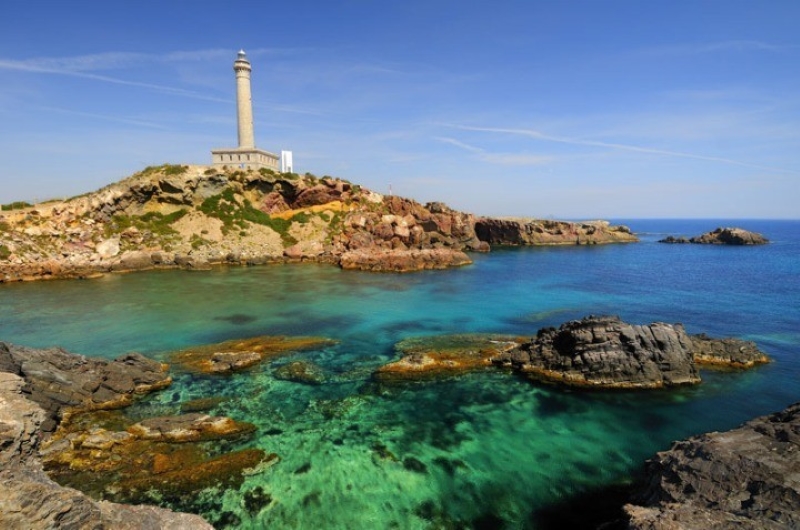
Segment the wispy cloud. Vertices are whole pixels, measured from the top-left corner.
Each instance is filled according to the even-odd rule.
[[[474,154],[480,160],[491,164],[524,166],[533,165],[541,165],[552,161],[553,157],[523,153],[498,153],[490,152],[482,148],[471,145],[450,137],[434,137],[438,141],[449,144]]]
[[[608,142],[552,135],[530,129],[505,128],[501,127],[482,127],[450,124],[449,127],[469,131],[503,134],[529,137],[541,141],[572,145],[594,147],[647,154],[708,161],[740,166],[767,171],[782,173],[800,174],[800,171],[776,167],[766,166],[728,158],[703,155],[699,154],[667,150],[630,144]]]
[[[137,119],[101,114],[76,111],[62,108],[46,106],[40,106],[39,109],[47,112],[64,114],[121,123],[156,129],[167,129],[162,125],[154,122]]]
[[[789,44],[777,44],[756,40],[725,40],[727,41],[688,43],[648,48],[640,51],[643,55],[658,56],[671,56],[694,55],[724,53],[735,52],[733,53],[750,52],[769,52],[774,53],[797,49],[799,45]]]

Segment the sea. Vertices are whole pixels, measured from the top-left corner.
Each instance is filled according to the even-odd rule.
[[[630,227],[642,240],[636,244],[494,249],[488,254],[472,254],[474,264],[458,269],[401,274],[345,271],[331,265],[301,264],[219,268],[204,272],[158,271],[111,275],[88,281],[57,281],[0,285],[0,340],[32,347],[60,346],[72,352],[111,359],[133,350],[157,359],[178,348],[258,335],[315,335],[337,340],[335,344],[282,357],[250,372],[217,378],[178,374],[172,386],[137,403],[140,415],[177,414],[183,401],[212,396],[228,398],[210,412],[255,423],[257,435],[231,448],[256,447],[280,456],[276,464],[248,475],[240,487],[200,492],[192,502],[170,507],[198,512],[220,528],[320,529],[555,528],[590,526],[640,478],[645,461],[680,439],[704,432],[734,428],[750,418],[779,410],[800,400],[800,221],[704,220],[613,220]],[[586,392],[533,383],[497,369],[403,385],[376,384],[374,369],[399,357],[394,345],[405,338],[476,332],[534,336],[539,329],[590,315],[616,314],[629,323],[683,322],[688,332],[753,340],[774,362],[748,371],[703,371],[700,386],[652,391]],[[720,226],[736,226],[764,234],[771,243],[757,247],[658,244],[664,236],[695,236]],[[310,385],[275,378],[275,369],[296,359],[315,363],[324,371],[324,384]]]

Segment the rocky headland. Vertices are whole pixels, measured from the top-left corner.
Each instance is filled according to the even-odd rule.
[[[705,434],[677,442],[667,451],[659,453],[646,463],[646,485],[625,508],[628,528],[640,530],[669,530],[687,528],[740,529],[744,528],[773,529],[800,528],[800,417],[800,403],[795,403],[781,412],[757,418],[732,431]]]
[[[571,222],[552,220],[544,220],[521,218],[505,218],[501,219],[479,218],[475,224],[475,230],[479,239],[492,245],[505,246],[577,245],[587,245],[596,244],[637,242],[638,238],[626,226],[614,225],[602,220],[579,222]]]
[[[533,381],[566,386],[596,389],[650,389],[701,383],[700,367],[742,369],[769,362],[769,358],[753,342],[730,338],[716,339],[703,335],[688,335],[682,324],[653,323],[645,325],[628,324],[615,316],[589,316],[582,319],[568,322],[557,328],[541,328],[535,337],[529,339],[496,335],[449,335],[408,339],[395,346],[401,358],[378,369],[374,375],[378,381],[404,381],[459,374],[493,366],[508,369]]]
[[[721,227],[709,232],[691,238],[670,236],[658,241],[659,243],[678,244],[704,244],[727,245],[741,246],[748,245],[761,245],[769,243],[769,240],[760,234],[739,228],[723,228]]]
[[[106,273],[163,268],[202,270],[220,264],[243,265],[307,261],[337,264],[347,269],[400,272],[453,267],[472,263],[466,251],[486,252],[492,244],[505,245],[579,244],[636,241],[627,228],[609,226],[606,222],[576,223],[550,221],[477,219],[471,214],[456,211],[437,201],[422,205],[410,199],[379,194],[341,179],[259,170],[222,169],[205,166],[165,165],[146,169],[126,179],[83,196],[0,212],[0,282],[65,278],[89,278]]]

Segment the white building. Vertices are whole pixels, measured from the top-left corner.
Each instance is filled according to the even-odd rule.
[[[252,69],[244,51],[240,50],[234,64],[236,83],[238,135],[238,148],[221,148],[212,150],[212,162],[215,167],[227,166],[254,169],[268,168],[278,170],[278,157],[274,154],[255,147],[250,74]]]
[[[292,151],[282,150],[280,159],[281,167],[280,171],[283,173],[290,173],[294,172],[293,170],[293,166]]]

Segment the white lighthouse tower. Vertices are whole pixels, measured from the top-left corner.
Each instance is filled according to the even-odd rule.
[[[244,51],[240,50],[234,64],[234,69],[236,80],[237,113],[238,133],[238,148],[212,149],[212,161],[214,166],[219,167],[225,166],[252,169],[269,168],[277,171],[279,158],[275,154],[255,148],[252,104],[251,85],[250,77],[252,69]]]

